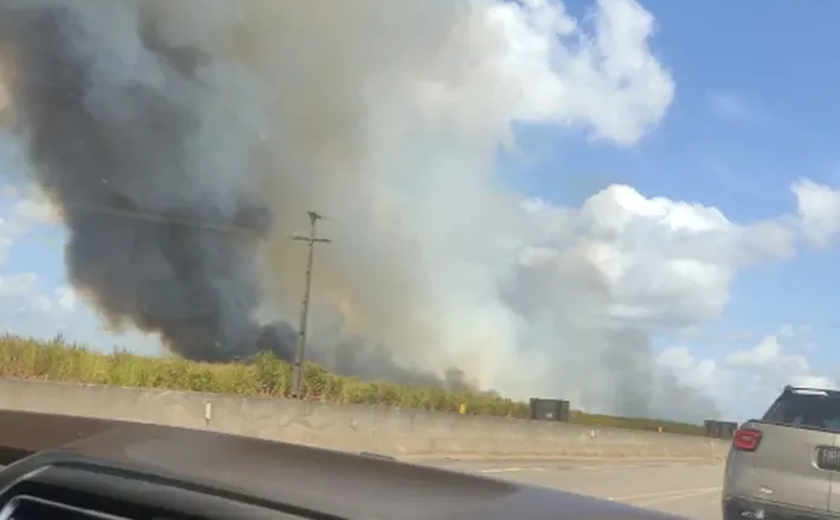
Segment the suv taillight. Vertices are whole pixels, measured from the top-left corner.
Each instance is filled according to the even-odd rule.
[[[737,449],[743,451],[755,451],[759,444],[762,434],[760,430],[752,428],[743,428],[735,431],[733,435],[733,446]]]

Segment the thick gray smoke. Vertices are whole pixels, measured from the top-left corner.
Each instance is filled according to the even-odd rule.
[[[13,93],[19,133],[26,136],[34,179],[58,206],[71,235],[66,254],[69,280],[116,326],[125,321],[146,331],[160,333],[167,345],[180,354],[193,359],[223,359],[254,347],[258,332],[250,314],[262,301],[255,269],[256,248],[269,232],[273,213],[243,172],[231,172],[212,180],[206,178],[236,164],[203,166],[203,158],[200,139],[213,137],[204,131],[214,114],[207,114],[202,105],[207,103],[202,83],[225,71],[201,68],[205,55],[196,47],[178,47],[162,37],[160,21],[139,3],[114,2],[111,8],[102,3],[12,2],[2,14],[2,39],[16,67]],[[110,42],[135,48],[106,48],[103,31],[130,30],[133,36]],[[243,153],[249,153],[248,146],[236,146]]]
[[[132,327],[159,335],[169,349],[192,359],[222,360],[247,356],[268,347],[289,358],[302,285],[305,246],[288,235],[306,231],[306,210],[315,209],[329,216],[320,229],[333,240],[317,250],[311,339],[313,358],[344,372],[421,384],[480,385],[520,397],[537,394],[563,397],[596,410],[661,415],[689,405],[698,418],[714,413],[710,402],[656,370],[647,335],[639,329],[621,332],[612,321],[613,289],[577,216],[537,215],[493,176],[494,157],[500,145],[511,144],[510,124],[519,119],[589,128],[595,137],[630,145],[660,120],[674,93],[670,78],[646,47],[652,19],[630,0],[602,0],[591,40],[557,3],[444,0],[309,0],[302,2],[247,0],[3,0],[0,4],[0,85],[8,86],[0,104],[27,153],[31,177],[57,207],[69,232],[66,260],[69,279],[113,328]]]
[[[223,360],[250,356],[255,350],[269,348],[287,359],[291,358],[295,332],[284,322],[259,328],[254,313],[265,298],[257,268],[258,248],[269,236],[275,213],[259,189],[267,180],[249,155],[259,156],[268,107],[258,105],[260,80],[242,63],[254,55],[236,52],[242,61],[222,59],[214,41],[192,41],[178,16],[193,16],[184,6],[167,6],[154,2],[80,2],[41,1],[6,3],[1,34],[7,63],[14,63],[12,89],[17,131],[26,136],[33,177],[58,207],[71,235],[66,256],[69,278],[115,328],[127,324],[161,335],[168,348],[191,359]],[[371,377],[386,376],[412,384],[440,384],[442,380],[432,372],[403,369],[395,363],[386,347],[371,347],[357,337],[334,337],[335,352],[329,357],[316,348],[313,359],[328,362],[341,372]],[[236,4],[211,4],[217,15],[234,17]],[[329,143],[332,121],[327,121],[314,138]],[[209,25],[196,28],[200,39],[214,36]]]

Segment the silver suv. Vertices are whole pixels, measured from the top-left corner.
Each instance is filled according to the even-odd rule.
[[[761,419],[747,421],[735,432],[726,463],[722,503],[724,520],[747,519],[761,520],[790,519],[800,520],[819,519],[840,519],[840,391],[812,388],[787,386]]]

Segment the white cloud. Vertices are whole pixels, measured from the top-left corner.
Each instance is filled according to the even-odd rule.
[[[484,23],[505,42],[498,56],[499,69],[497,73],[504,77],[508,86],[506,108],[513,111],[517,119],[534,120],[556,120],[565,124],[582,125],[594,128],[597,135],[624,144],[633,144],[662,119],[674,96],[675,86],[669,73],[650,51],[648,41],[654,29],[654,18],[637,3],[624,0],[602,0],[598,2],[594,34],[586,34],[577,20],[568,16],[562,3],[545,0],[533,0],[526,2],[494,2],[484,13]],[[482,89],[485,84],[475,86]]]
[[[16,221],[26,227],[47,224],[56,224],[60,222],[60,219],[56,212],[55,207],[51,205],[44,195],[34,188],[28,192],[26,197],[20,198],[14,203],[12,210],[12,214]]]
[[[770,387],[779,389],[786,384],[821,386],[832,387],[836,384],[832,378],[816,374],[805,357],[801,354],[793,353],[783,347],[782,334],[766,336],[756,345],[749,349],[730,353],[726,358],[727,365],[733,368],[750,372],[761,377],[763,383]]]
[[[736,224],[715,207],[657,197],[647,197],[627,185],[613,185],[592,196],[579,208],[558,208],[539,200],[524,204],[524,223],[508,234],[520,237],[525,254],[519,258],[518,276],[507,305],[525,319],[529,333],[518,341],[546,355],[517,360],[518,350],[496,362],[515,373],[518,363],[540,366],[566,377],[569,384],[547,383],[542,392],[557,391],[579,403],[611,403],[609,396],[625,391],[625,399],[613,402],[614,409],[627,413],[642,413],[695,420],[717,416],[711,401],[729,410],[727,388],[732,388],[735,368],[725,360],[695,359],[688,348],[674,348],[653,359],[648,341],[638,331],[647,336],[701,327],[715,320],[727,306],[732,285],[739,272],[758,263],[789,258],[794,252],[795,234],[784,218]],[[567,348],[551,347],[559,342],[570,342],[588,350],[585,354]]]
[[[562,213],[548,206],[532,205],[529,210],[534,218],[557,219],[555,225],[542,224],[548,232],[537,239],[547,244],[554,240],[556,252],[562,251],[568,241],[564,235],[556,233],[559,227],[576,229],[577,237],[588,241],[592,253],[586,261],[598,269],[608,284],[613,317],[638,324],[667,327],[695,325],[717,317],[728,301],[730,288],[738,269],[760,261],[785,257],[792,252],[793,235],[788,228],[770,221],[741,225],[730,222],[717,208],[662,198],[647,198],[628,186],[614,184],[587,200],[579,211]]]
[[[826,246],[840,234],[840,191],[827,186],[816,183],[807,179],[801,179],[792,185],[792,189],[796,197],[799,223],[803,232],[807,238],[821,246]]]
[[[726,416],[735,420],[743,420],[761,415],[787,384],[830,388],[836,388],[838,381],[831,373],[812,366],[808,359],[800,353],[802,341],[807,341],[807,328],[782,325],[778,333],[765,336],[753,346],[724,354],[718,359],[701,359],[696,357],[689,348],[681,346],[671,347],[660,353],[656,360],[659,365],[680,374],[681,380],[691,386],[712,397],[723,406]]]
[[[7,332],[20,332],[32,326],[39,334],[46,332],[51,335],[50,329],[56,324],[55,320],[62,317],[61,310],[56,299],[44,289],[38,276],[34,273],[18,273],[4,276],[0,278],[0,327]]]

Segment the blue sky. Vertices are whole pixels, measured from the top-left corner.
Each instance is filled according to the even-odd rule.
[[[833,29],[840,4],[825,2],[761,2],[645,0],[640,4],[654,16],[656,31],[649,41],[651,52],[671,74],[676,94],[663,119],[637,142],[620,147],[612,142],[594,142],[582,133],[545,124],[516,126],[520,155],[500,154],[499,164],[507,182],[524,195],[574,209],[613,184],[626,184],[648,199],[656,197],[716,208],[731,222],[747,225],[782,218],[792,221],[800,210],[791,186],[804,177],[830,191],[840,186],[840,158],[837,154],[840,76],[831,65],[840,37]],[[728,288],[728,299],[718,318],[697,321],[699,332],[657,331],[653,339],[657,352],[676,352],[675,348],[686,348],[692,357],[681,366],[693,384],[713,394],[728,415],[740,418],[757,412],[784,380],[785,367],[807,360],[806,380],[835,382],[840,374],[840,363],[834,345],[840,338],[838,249],[832,241],[822,247],[798,237],[793,254],[739,268]],[[100,333],[96,316],[76,302],[72,314],[58,311],[63,278],[60,228],[20,206],[28,191],[0,194],[7,235],[15,237],[0,268],[0,277],[8,278],[31,271],[39,276],[34,291],[51,299],[52,308],[15,306],[22,293],[7,290],[0,323],[13,332],[50,336],[60,332],[103,349],[115,343],[144,352],[156,352],[157,343],[138,334],[118,339]],[[781,346],[751,373],[765,378],[755,399],[729,405],[725,391],[738,390],[746,362],[736,362],[732,354],[764,346],[769,353],[775,343]],[[0,135],[0,167],[9,185],[26,190],[17,173],[24,168],[14,149]],[[566,1],[568,12],[582,18],[593,9],[593,2]],[[44,312],[56,319],[49,331],[39,324]],[[13,228],[22,214],[30,225],[18,233]]]
[[[835,187],[840,179],[840,161],[837,153],[840,113],[840,74],[831,64],[840,41],[840,34],[833,30],[833,22],[840,13],[840,4],[825,2],[778,2],[774,4],[715,0],[700,2],[649,0],[639,2],[656,17],[656,32],[651,41],[653,52],[672,73],[676,84],[676,97],[660,126],[634,147],[590,146],[583,137],[571,137],[565,131],[523,127],[519,130],[530,161],[510,160],[517,187],[529,194],[564,204],[578,204],[610,183],[627,183],[646,195],[695,202],[719,208],[729,219],[737,222],[754,221],[796,211],[796,201],[788,187],[802,176]],[[795,258],[753,268],[740,274],[732,287],[730,303],[719,321],[705,325],[705,338],[691,347],[697,352],[718,354],[748,346],[783,323],[808,325],[808,358],[814,364],[836,372],[839,361],[835,345],[840,334],[840,293],[837,289],[840,260],[837,247],[819,248],[807,245],[799,248]],[[566,1],[569,12],[580,15],[591,9],[591,2]],[[576,171],[574,175],[555,175],[557,170]]]
[[[756,10],[756,2],[731,2],[717,1],[682,3],[663,1],[642,2],[656,17],[658,27],[651,41],[654,52],[672,72],[677,85],[677,96],[661,126],[631,150],[583,146],[580,140],[563,139],[562,145],[547,135],[535,136],[540,151],[551,154],[540,167],[530,171],[525,187],[536,193],[549,193],[559,199],[578,188],[566,178],[556,178],[548,173],[555,161],[584,165],[593,172],[591,182],[596,185],[613,181],[628,181],[644,192],[652,192],[675,199],[690,199],[718,206],[734,219],[757,218],[774,214],[779,207],[793,203],[784,193],[789,182],[802,174],[821,181],[837,180],[840,172],[836,151],[837,132],[835,128],[840,106],[832,102],[840,85],[840,75],[827,65],[840,38],[832,29],[831,21],[840,11],[840,6],[831,3],[791,2],[774,4],[773,9]],[[572,12],[579,11],[590,2],[566,2]],[[546,186],[545,178],[553,178],[554,183]],[[760,178],[762,189],[756,189],[756,180]]]

